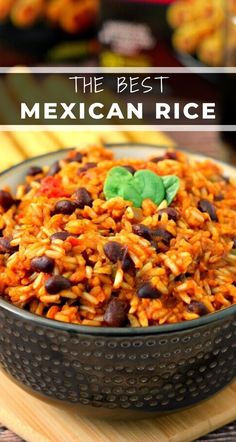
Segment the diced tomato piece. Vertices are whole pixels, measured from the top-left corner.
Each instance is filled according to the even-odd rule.
[[[69,241],[72,246],[73,247],[77,247],[75,246],[79,245],[80,242],[79,239],[71,236],[72,237],[68,237],[67,241]]]
[[[62,189],[61,184],[62,186],[61,180],[59,177],[55,177],[50,176],[43,178],[41,182],[41,186],[39,190],[38,189],[38,194],[48,196],[46,197],[53,198],[64,197],[69,196],[68,192],[66,190]]]

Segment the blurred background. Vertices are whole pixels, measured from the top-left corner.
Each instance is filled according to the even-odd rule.
[[[225,61],[225,46],[226,32],[232,31],[231,26],[226,29],[228,22],[236,12],[236,0],[146,0],[142,1],[114,0],[0,0],[0,16],[1,64],[9,66],[18,63],[34,64],[79,61],[92,64],[99,63],[105,66],[169,66],[181,64],[219,66],[223,65]]]
[[[64,63],[73,61],[94,64],[100,63],[104,66],[169,66],[181,64],[195,66],[207,65],[212,66],[220,66],[231,62],[230,46],[236,44],[233,29],[235,25],[236,0],[49,0],[0,0],[0,18],[1,64],[7,66],[23,63],[31,65],[42,63]]]
[[[223,66],[236,67],[236,0],[0,0],[0,66],[92,66],[115,67],[163,66],[184,67]],[[14,130],[8,131],[0,131],[0,171],[27,158],[62,148],[97,143],[137,143],[142,142],[169,147],[178,146],[189,150],[206,154],[213,158],[236,164],[236,132],[223,132],[221,128],[223,124],[235,124],[236,75],[230,74],[220,76],[213,72],[211,76],[207,78],[200,74],[196,91],[190,84],[186,90],[190,99],[199,92],[206,97],[211,97],[211,101],[220,100],[219,132],[162,132],[122,131],[122,127],[111,131],[78,131],[74,126],[69,132],[61,131],[49,131],[47,127],[39,132]],[[34,91],[35,96],[43,92],[51,98],[59,90],[63,90],[66,96],[71,96],[72,91],[68,91],[64,79],[59,76],[45,78],[39,86],[29,69],[23,91],[13,80],[13,76],[9,75],[0,78],[0,99],[10,114],[16,112],[17,104],[27,89]],[[180,93],[187,85],[183,85],[173,95],[176,100],[180,100]],[[6,431],[6,440],[17,441],[17,437]],[[0,115],[2,121],[7,115]]]
[[[236,67],[236,0],[0,0],[0,66],[7,66],[56,66],[61,65],[117,67],[161,66],[186,67],[221,66]],[[153,132],[148,134],[117,131],[96,133],[71,132],[51,133],[46,130],[39,135],[14,132],[1,133],[0,146],[14,146],[13,150],[18,152],[17,156],[8,156],[8,163],[29,155],[84,142],[107,141],[148,141],[154,144],[178,145],[185,148],[206,153],[213,157],[236,163],[236,132],[222,132],[221,124],[235,124],[234,109],[236,94],[236,76],[232,74],[218,75],[214,71],[210,77],[199,76],[198,87],[202,94],[220,102],[221,114],[219,120],[219,132],[192,133],[188,132],[157,133]],[[23,93],[8,81],[1,80],[0,87],[1,98],[14,110],[14,93],[18,96]],[[63,88],[63,81],[57,78],[57,87]],[[43,86],[51,90],[50,82]],[[188,91],[191,99],[191,86]],[[6,164],[2,162],[1,169]]]

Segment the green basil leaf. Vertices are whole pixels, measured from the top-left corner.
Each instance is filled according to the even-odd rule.
[[[104,188],[105,189],[103,189],[106,200],[117,197],[118,196],[123,197],[123,191],[122,191],[124,183],[128,181],[132,180],[133,176],[127,169],[120,167],[113,167],[109,172],[105,181]]]
[[[134,175],[134,180],[135,186],[141,194],[142,200],[147,199],[151,199],[154,203],[158,205],[162,202],[165,197],[165,189],[161,178],[153,172],[149,170],[139,170]]]
[[[167,201],[168,206],[171,202],[172,202],[176,195],[179,189],[180,185],[180,180],[177,176],[173,175],[169,175],[161,177],[164,185],[166,196],[165,198]]]
[[[170,204],[173,200],[180,186],[180,179],[176,176],[172,175],[161,177],[149,170],[143,170],[137,171],[133,176],[126,168],[120,167],[114,167],[109,172],[105,181],[104,188],[104,193],[106,200],[117,197],[122,197],[124,200],[131,201],[135,207],[141,207],[142,203],[144,199],[151,199],[154,203],[158,205],[165,199],[167,200],[167,204]]]
[[[143,199],[141,194],[139,192],[134,185],[134,182],[125,182],[122,187],[122,191],[121,191],[123,199],[127,201],[131,201],[136,208],[141,207]]]
[[[109,178],[108,177],[105,183],[104,188],[105,189],[103,189],[106,200],[109,200],[118,196],[122,196],[118,194],[120,193],[119,192],[120,186],[119,182],[114,182]]]
[[[129,179],[133,177],[133,176],[126,168],[119,166],[115,167],[113,167],[108,173],[108,177],[117,178],[129,178]]]

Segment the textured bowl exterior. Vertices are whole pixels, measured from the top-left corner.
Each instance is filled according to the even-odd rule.
[[[234,379],[236,372],[236,314],[229,315],[225,318],[203,326],[172,333],[153,334],[151,327],[149,335],[118,336],[86,334],[57,329],[52,326],[40,325],[29,319],[18,317],[12,312],[0,307],[0,362],[5,371],[22,384],[46,397],[73,404],[80,404],[119,410],[159,412],[170,411],[189,406],[209,397],[221,389]]]
[[[139,414],[146,412],[150,415],[171,411],[190,406],[211,396],[232,381],[236,375],[236,306],[195,320],[178,324],[142,329],[122,329],[86,327],[60,323],[35,316],[7,303],[0,298],[0,366],[22,386],[43,398],[55,400],[60,404],[70,404],[84,410],[84,414],[90,415],[92,409],[101,417],[107,417],[112,412],[123,417]],[[29,165],[49,164],[63,157],[66,152],[61,151],[21,163],[0,175],[0,185],[9,185],[13,188],[22,180]],[[150,149],[138,146],[135,150],[136,158],[158,153],[155,147]],[[229,166],[222,166],[229,175],[235,173],[235,169]],[[114,150],[118,156],[125,155],[122,146]],[[127,157],[134,150],[125,151]]]

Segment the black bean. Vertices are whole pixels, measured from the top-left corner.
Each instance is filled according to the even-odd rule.
[[[21,199],[16,199],[15,198],[14,203],[16,206],[17,207],[20,205],[21,201]]]
[[[24,193],[27,194],[32,188],[30,184],[28,182],[24,187]]]
[[[136,170],[133,166],[129,165],[123,165],[125,166],[121,166],[126,169],[132,174],[133,174],[137,171]]]
[[[64,290],[67,290],[71,288],[71,282],[66,278],[62,276],[52,276],[54,277],[50,277],[45,283],[45,285],[46,291],[50,294],[56,294]]]
[[[76,152],[74,156],[71,157],[66,159],[66,160],[68,163],[73,162],[82,162],[83,157],[84,155],[80,152]]]
[[[236,236],[233,240],[233,245],[232,249],[236,249]]]
[[[15,202],[15,201],[9,192],[4,190],[0,190],[0,205],[5,211],[9,209]]]
[[[203,316],[209,313],[209,311],[207,307],[206,307],[204,303],[195,301],[193,301],[188,305],[187,309],[189,312],[197,314],[200,316]]]
[[[152,286],[153,285],[149,282],[146,282],[139,286],[138,291],[137,289],[137,294],[139,298],[147,298],[154,299],[159,298],[161,297],[161,293],[159,290]]]
[[[86,188],[82,187],[76,191],[74,195],[75,197],[75,203],[78,208],[82,209],[86,206],[92,207],[93,201],[92,197],[90,193]]]
[[[119,289],[114,289],[111,294],[111,298],[109,299],[116,298],[119,296]]]
[[[164,156],[160,156],[158,157],[152,158],[150,161],[154,163],[157,163],[164,160],[166,158]]]
[[[152,237],[150,228],[142,224],[136,224],[134,225],[133,225],[132,229],[135,234],[144,238],[148,240],[152,239],[150,238]]]
[[[133,268],[134,268],[134,264],[130,256],[128,251],[128,247],[125,247],[123,251],[123,255],[121,265],[121,267],[123,271],[127,271]]]
[[[84,283],[84,288],[86,292],[89,292],[91,289],[90,281],[86,280]],[[74,303],[73,304],[74,306]]]
[[[223,175],[222,178],[225,182],[225,183],[229,184],[230,182],[230,177],[226,176]]]
[[[84,154],[80,152],[76,152],[75,156],[74,157],[74,161],[81,162],[84,156]]]
[[[50,258],[46,256],[42,256],[40,257],[36,257],[32,259],[30,264],[30,268],[33,272],[37,272],[50,273],[53,271],[55,263],[54,259]]]
[[[18,251],[19,250],[19,246],[12,246],[11,244],[12,238],[6,237],[1,237],[0,240],[0,254],[6,254],[4,253],[11,254],[12,254]]]
[[[181,282],[181,283],[185,282],[186,278],[186,276],[184,272],[183,274],[181,274],[175,277],[174,280],[177,282]]]
[[[162,228],[159,228],[155,230],[152,230],[146,226],[142,224],[138,224],[133,226],[133,232],[138,235],[150,241],[154,248],[158,249],[156,242],[161,241],[168,245],[173,237],[171,233],[166,230]]]
[[[181,274],[176,277],[175,276],[175,281],[178,282],[178,281],[183,282],[187,279],[185,278],[192,277],[194,276],[190,273],[188,272],[185,273]]]
[[[175,152],[166,152],[165,155],[157,157],[152,158],[150,161],[155,163],[159,163],[158,162],[168,159],[175,160],[179,159],[177,157],[177,153]]]
[[[177,153],[175,152],[166,152],[165,157],[165,159],[177,160]]]
[[[218,221],[218,217],[217,216],[215,207],[210,201],[205,199],[200,199],[198,203],[198,208],[201,212],[208,213],[212,221]]]
[[[115,241],[110,241],[104,245],[104,252],[107,257],[112,263],[116,263],[121,259],[122,259],[124,252],[124,250],[121,244]]]
[[[106,256],[113,264],[115,264],[119,261],[121,262],[121,266],[122,270],[126,271],[130,270],[134,268],[134,264],[130,256],[128,251],[128,247],[124,247],[119,243],[115,241],[111,241],[111,242],[106,243],[103,249]]]
[[[76,209],[76,205],[73,201],[67,200],[59,200],[55,205],[54,209],[53,214],[58,214],[71,215]]]
[[[72,235],[68,232],[64,231],[59,231],[61,232],[57,232],[51,235],[50,238],[52,241],[58,239],[64,241],[70,236]]]
[[[162,209],[158,211],[158,218],[160,221],[162,214],[166,213],[168,217],[168,219],[173,220],[176,222],[179,218],[179,213],[175,208],[169,207],[168,208]]]
[[[215,201],[220,201],[224,200],[224,196],[221,192],[220,194],[216,195],[214,198]]]
[[[97,163],[93,162],[89,162],[87,163],[82,167],[78,169],[77,174],[80,175],[87,171],[88,170],[92,168],[95,168],[97,165]]]
[[[170,242],[173,237],[173,235],[169,232],[166,230],[162,228],[159,228],[155,230],[152,230],[152,238],[157,242],[162,241],[164,244],[169,245]]]
[[[87,250],[84,250],[82,253],[82,255],[86,263],[86,265],[91,266],[93,267],[95,264],[96,263],[90,260],[90,256],[88,254]]]
[[[98,165],[97,164],[96,162],[88,162],[84,165],[84,169],[88,170],[92,168],[94,168]]]
[[[104,314],[104,322],[109,326],[116,327],[120,327],[124,325],[127,319],[128,307],[128,306],[127,302],[122,300],[118,298],[112,298],[108,304],[106,310]]]
[[[27,174],[27,176],[34,176],[43,172],[42,168],[38,166],[32,166],[28,169]]]
[[[47,173],[47,176],[53,176],[58,173],[61,169],[60,165],[58,161],[57,161],[53,163],[50,167]]]
[[[151,246],[155,249],[158,254],[161,250],[160,246],[157,244],[158,243],[154,241],[156,240],[151,240],[150,242]]]

